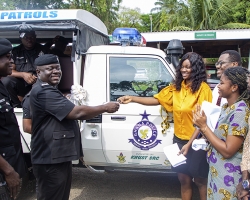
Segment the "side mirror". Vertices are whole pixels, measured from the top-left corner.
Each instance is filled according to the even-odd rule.
[[[184,48],[185,49],[182,44],[180,40],[176,39],[173,39],[172,41],[171,39],[166,49],[164,49],[164,50],[167,55],[166,59],[171,63],[172,63],[175,68],[177,67],[179,63],[179,59],[183,53]]]

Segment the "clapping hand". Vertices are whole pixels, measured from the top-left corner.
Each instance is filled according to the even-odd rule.
[[[201,106],[197,104],[195,107],[195,109],[193,111],[193,124],[197,126],[202,129],[205,125],[206,126],[207,117],[206,116],[204,112],[205,111],[201,111]]]

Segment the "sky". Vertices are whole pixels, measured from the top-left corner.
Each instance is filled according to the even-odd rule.
[[[150,13],[150,10],[155,7],[154,3],[158,0],[122,0],[122,4],[121,5],[125,7],[127,7],[133,9],[137,7],[141,9],[141,13],[146,14]]]

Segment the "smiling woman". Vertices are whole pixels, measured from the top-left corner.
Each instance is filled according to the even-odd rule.
[[[233,67],[225,70],[221,77],[219,86],[218,87],[220,96],[226,98],[228,103],[224,104],[222,107],[221,112],[214,131],[209,128],[206,123],[206,116],[203,112],[201,116],[200,106],[196,106],[196,111],[194,115],[194,122],[200,129],[211,145],[207,155],[208,156],[209,170],[207,192],[207,199],[223,199],[226,193],[228,199],[236,199],[236,186],[241,182],[241,171],[240,164],[242,157],[242,149],[244,140],[248,132],[249,127],[248,123],[249,113],[249,95],[247,89],[247,78],[248,70],[242,67]]]
[[[206,82],[207,78],[205,66],[202,57],[196,53],[192,52],[188,52],[182,57],[179,64],[176,69],[176,77],[175,84],[166,87],[152,97],[126,96],[118,98],[118,101],[125,104],[130,102],[134,102],[146,105],[161,105],[169,112],[173,112],[174,122],[174,135],[173,142],[178,144],[178,146],[181,150],[180,152],[187,157],[186,163],[176,167],[172,167],[173,171],[177,172],[180,183],[181,183],[182,199],[192,199],[192,180],[193,178],[199,189],[201,200],[206,200],[206,188],[208,169],[208,165],[206,159],[206,152],[202,150],[195,151],[190,148],[193,141],[197,136],[200,130],[194,128],[192,119],[193,117],[192,111],[196,104],[200,104],[205,100],[211,102],[212,98],[212,91]]]

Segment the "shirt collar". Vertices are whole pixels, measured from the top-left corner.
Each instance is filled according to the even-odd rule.
[[[181,84],[181,87],[186,89],[190,89],[191,87],[190,88],[191,84],[192,83],[187,84],[186,85],[185,80],[183,80]]]

